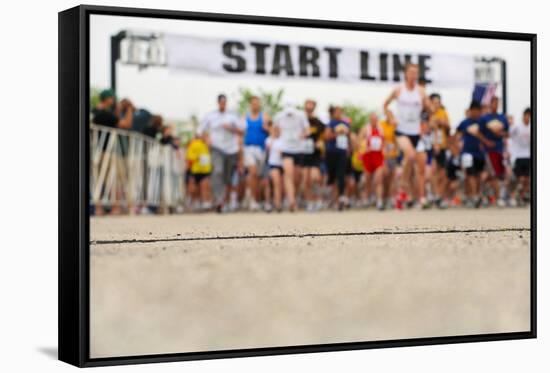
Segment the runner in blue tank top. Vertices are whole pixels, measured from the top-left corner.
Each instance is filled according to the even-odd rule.
[[[264,168],[266,155],[265,150],[265,141],[268,135],[269,123],[271,119],[267,114],[261,111],[261,102],[258,96],[252,96],[249,100],[249,112],[245,115],[246,129],[244,139],[244,164],[247,170],[247,198],[249,202],[249,210],[258,210],[260,206],[258,205],[259,193],[258,182],[260,174]]]

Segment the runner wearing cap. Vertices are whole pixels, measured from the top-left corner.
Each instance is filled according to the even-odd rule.
[[[309,134],[309,123],[304,113],[298,110],[292,103],[287,102],[282,111],[275,115],[273,122],[274,126],[280,131],[280,135],[282,154],[282,159],[283,175],[285,191],[290,211],[294,211],[297,209],[296,198],[296,168],[300,163],[300,158],[303,147],[303,141]]]

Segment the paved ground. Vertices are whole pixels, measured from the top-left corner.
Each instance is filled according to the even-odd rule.
[[[458,210],[446,211],[362,211],[284,214],[242,213],[222,216],[212,214],[168,216],[111,217],[91,218],[91,356],[97,357],[258,347],[520,331],[529,330],[529,240],[529,209]]]

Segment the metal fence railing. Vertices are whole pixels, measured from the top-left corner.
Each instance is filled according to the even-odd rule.
[[[90,192],[91,204],[109,207],[118,206],[130,210],[145,206],[152,207],[176,207],[183,202],[184,190],[184,168],[185,163],[183,151],[176,149],[170,145],[164,145],[153,139],[137,132],[96,125],[92,124],[90,128]]]

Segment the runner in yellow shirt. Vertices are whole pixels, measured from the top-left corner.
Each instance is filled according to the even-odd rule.
[[[197,197],[200,202],[200,209],[205,210],[209,210],[212,206],[211,198],[210,175],[212,171],[212,164],[210,151],[208,146],[202,138],[195,136],[190,142],[187,147],[186,156],[190,177],[195,184],[197,189],[197,192],[194,197]]]
[[[388,112],[386,118],[379,121],[379,124],[382,129],[384,140],[384,166],[383,187],[384,191],[383,196],[387,207],[391,206],[391,198],[394,194],[393,188],[395,175],[398,164],[399,149],[397,144],[395,131],[396,127],[396,122],[391,112]]]
[[[429,96],[434,110],[429,119],[429,124],[433,131],[434,135],[434,148],[433,146],[435,165],[435,169],[433,173],[431,182],[436,196],[435,202],[437,207],[442,208],[446,208],[447,206],[444,197],[447,180],[446,169],[447,159],[448,139],[450,131],[450,127],[448,114],[441,101],[441,97],[438,93],[434,93]]]

